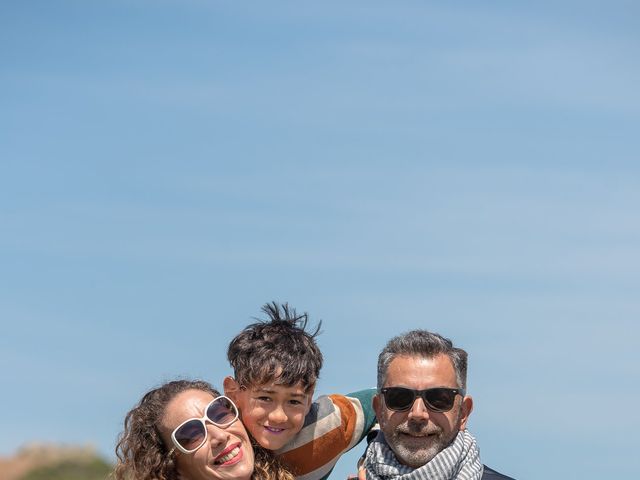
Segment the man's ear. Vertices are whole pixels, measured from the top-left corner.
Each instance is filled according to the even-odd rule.
[[[232,376],[226,376],[223,381],[224,395],[232,399],[232,401],[237,402],[237,394],[241,389],[240,385]]]
[[[378,420],[379,423],[381,418],[383,417],[382,412],[382,401],[381,396],[379,393],[373,396],[373,401],[372,403],[374,411]]]
[[[461,407],[460,418],[460,423],[459,430],[463,431],[462,430],[466,429],[466,425],[468,421],[470,415],[473,409],[473,400],[471,396],[465,396],[462,401]]]

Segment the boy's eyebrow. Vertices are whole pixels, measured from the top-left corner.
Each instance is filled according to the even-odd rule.
[[[257,388],[256,387],[255,392],[274,394],[279,393],[275,390],[266,388]],[[304,393],[287,393],[291,396],[296,397],[304,397],[308,394]]]

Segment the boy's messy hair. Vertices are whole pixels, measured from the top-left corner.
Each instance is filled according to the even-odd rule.
[[[265,320],[261,320],[246,327],[232,340],[228,348],[227,357],[234,371],[235,380],[245,387],[261,385],[274,381],[285,386],[291,386],[301,383],[306,392],[315,386],[323,361],[323,356],[314,339],[320,332],[321,320],[313,332],[305,331],[309,320],[306,312],[300,315],[286,303],[280,305],[274,301],[263,306],[261,310],[269,317]]]

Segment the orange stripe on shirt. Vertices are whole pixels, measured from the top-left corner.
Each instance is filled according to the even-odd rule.
[[[332,459],[339,456],[349,445],[353,437],[358,415],[352,403],[345,397],[341,395],[330,395],[331,400],[340,411],[341,421],[341,427],[333,429],[306,444],[285,453],[279,458],[290,470],[296,476],[304,475],[330,463]]]

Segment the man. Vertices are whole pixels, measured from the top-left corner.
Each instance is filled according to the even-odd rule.
[[[367,449],[364,465],[367,480],[451,480],[456,479],[475,480],[513,480],[483,465],[475,439],[465,428],[473,407],[473,399],[466,395],[467,352],[454,346],[451,341],[437,334],[422,330],[415,330],[391,339],[379,355],[378,364],[378,394],[374,397],[373,404],[381,429]]]

